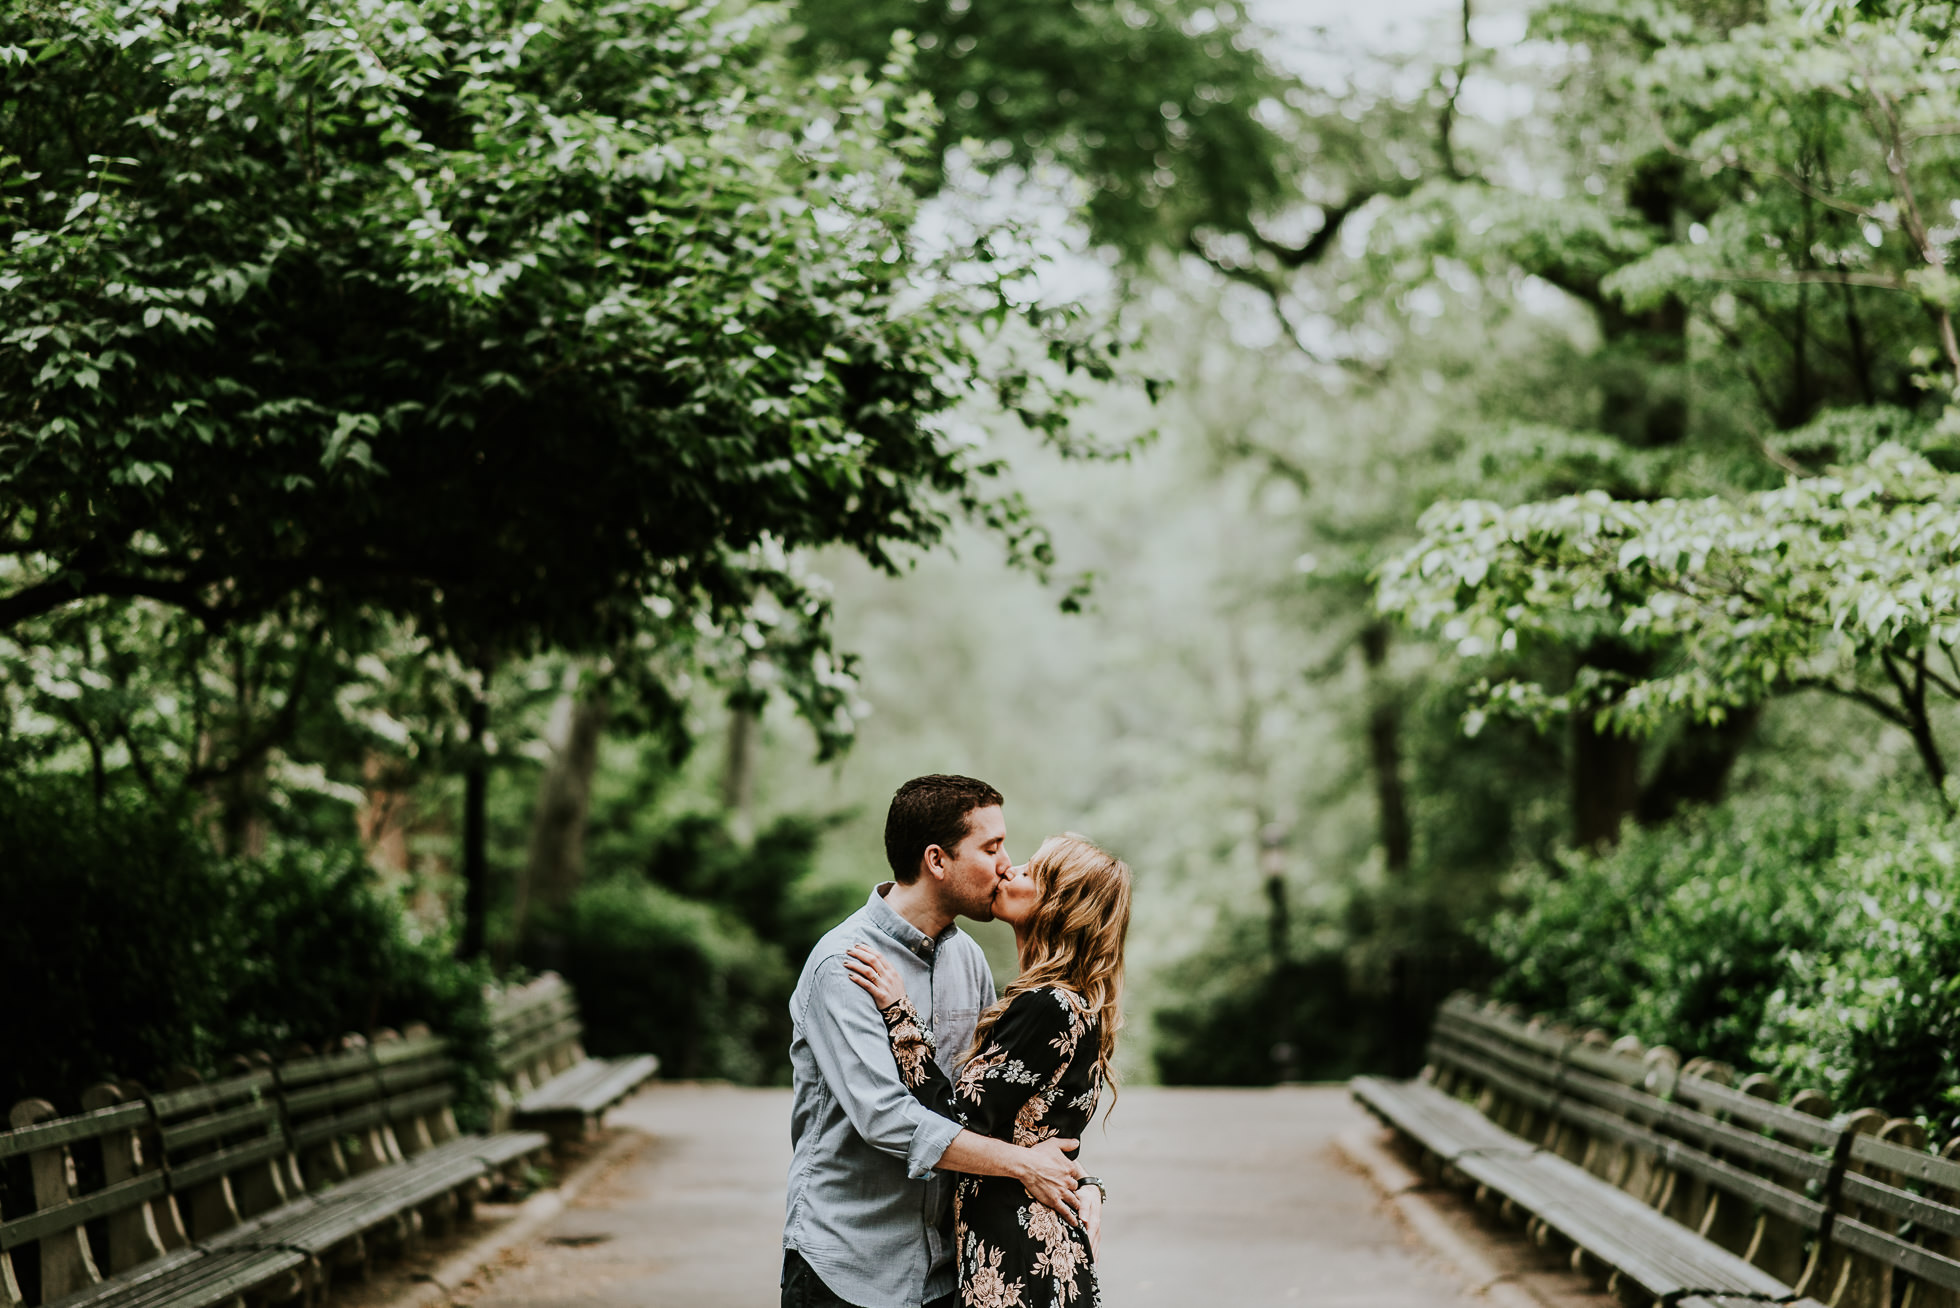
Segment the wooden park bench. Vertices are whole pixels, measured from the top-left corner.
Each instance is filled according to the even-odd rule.
[[[0,1213],[0,1305],[46,1304],[50,1308],[238,1308],[264,1302],[317,1299],[337,1270],[364,1275],[374,1244],[408,1246],[426,1229],[467,1214],[483,1183],[549,1148],[548,1136],[528,1130],[462,1135],[451,1110],[455,1069],[442,1040],[413,1029],[406,1037],[385,1033],[373,1043],[349,1036],[334,1053],[248,1060],[233,1074],[205,1084],[186,1072],[155,1094],[132,1083],[103,1083],[86,1092],[80,1114],[62,1116],[45,1100],[22,1101],[0,1133],[0,1168],[13,1168],[6,1194],[32,1193],[31,1211],[12,1199]]]
[[[560,1142],[590,1135],[605,1111],[635,1091],[658,1072],[659,1059],[650,1053],[602,1060],[584,1055],[581,1026],[573,990],[557,973],[546,972],[525,985],[491,994],[494,1048],[500,1074],[497,1120],[544,1129]]]
[[[1540,1244],[1570,1246],[1574,1267],[1601,1272],[1625,1300],[1682,1308],[1745,1308],[1750,1304],[1790,1303],[1806,1308],[1951,1308],[1960,1303],[1960,1137],[1933,1154],[1917,1124],[1868,1109],[1834,1115],[1824,1094],[1804,1089],[1785,1102],[1773,1080],[1700,1058],[1683,1064],[1674,1050],[1567,1028],[1457,996],[1439,1013],[1422,1076],[1406,1083],[1361,1076],[1352,1083],[1354,1097],[1418,1146],[1431,1179],[1473,1185],[1479,1197],[1524,1220]]]

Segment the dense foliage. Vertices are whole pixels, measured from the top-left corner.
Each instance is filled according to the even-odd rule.
[[[85,795],[111,827],[127,813],[162,814],[158,855],[210,877],[208,932],[234,931],[247,958],[263,937],[225,905],[282,902],[250,869],[311,855],[334,894],[417,923],[474,954],[487,936],[489,905],[528,869],[486,838],[486,794],[550,783],[577,799],[592,778],[537,774],[555,684],[569,675],[601,728],[669,734],[703,681],[751,706],[784,694],[806,715],[826,756],[850,739],[853,657],[832,649],[825,584],[805,569],[809,548],[836,543],[889,571],[970,519],[1039,574],[1053,555],[989,452],[954,425],[953,409],[971,400],[1064,442],[1074,383],[1113,376],[1113,352],[1067,303],[1038,303],[1026,280],[1038,260],[985,223],[920,234],[921,182],[937,170],[938,111],[910,77],[908,42],[889,38],[855,73],[804,75],[790,59],[783,12],[768,7],[451,0],[186,4],[176,0],[29,0],[0,14],[0,767]],[[206,1058],[208,1039],[250,1036],[188,1001],[184,1021],[154,1023],[147,1062]],[[308,959],[333,976],[378,968],[357,936],[394,937],[323,911]],[[207,996],[265,997],[249,970],[212,976]],[[287,1024],[305,987],[280,982],[265,1020]],[[68,994],[37,996],[58,1026]],[[430,986],[450,967],[429,943]],[[373,862],[386,887],[347,869]]]
[[[797,0],[804,57],[819,63],[842,57],[876,67],[898,30],[915,34],[917,77],[942,112],[936,138],[942,156],[959,150],[969,168],[1063,174],[1078,191],[1089,236],[1139,260],[1161,247],[1188,249],[1210,235],[1256,236],[1255,218],[1286,205],[1302,171],[1319,161],[1301,157],[1291,136],[1301,89],[1266,54],[1270,38],[1237,3],[1196,0],[1096,0],[1061,5],[1044,0],[998,0],[988,5],[949,0]]]
[[[377,605],[466,650],[615,642],[657,618],[738,614],[765,588],[791,607],[807,602],[783,552],[843,540],[877,558],[936,539],[953,505],[1010,523],[1014,505],[985,496],[986,462],[931,424],[981,378],[967,321],[1011,312],[1001,281],[1018,270],[1011,252],[957,286],[910,255],[911,169],[934,125],[930,103],[887,81],[782,78],[767,10],[737,17],[662,5],[314,4],[35,3],[0,18],[8,174],[0,221],[10,252],[0,286],[0,471],[8,502],[0,625],[10,626],[88,596],[150,596],[219,624],[302,597],[313,606]],[[1017,372],[994,378],[1040,421],[1041,392]],[[1058,339],[1066,366],[1107,366]]]
[[[534,968],[555,967],[580,993],[589,1051],[599,1055],[654,1051],[669,1076],[724,1078],[751,1085],[785,1082],[788,1076],[789,996],[802,961],[819,936],[861,902],[862,889],[821,882],[812,875],[817,851],[828,824],[795,815],[779,817],[746,841],[732,835],[727,813],[690,805],[678,794],[672,757],[643,741],[635,761],[610,768],[593,808],[584,884],[563,908],[546,912],[518,946],[518,958]]]
[[[1392,887],[1359,894],[1290,925],[1284,950],[1275,949],[1271,920],[1235,904],[1208,941],[1169,968],[1161,984],[1170,998],[1153,1009],[1155,1071],[1172,1084],[1259,1085],[1286,1080],[1333,1081],[1367,1071],[1412,1077],[1425,1062],[1429,1017],[1443,1000],[1460,989],[1482,990],[1493,976],[1490,958],[1463,930],[1463,921],[1483,908],[1452,914],[1447,889]]]
[[[1633,833],[1614,851],[1520,874],[1518,908],[1497,918],[1491,945],[1504,970],[1496,993],[1531,1008],[1778,1076],[1787,1090],[1810,1086],[1825,1090],[1840,1108],[1877,1107],[1891,1114],[1960,1120],[1960,1076],[1950,1054],[1960,1034],[1960,927],[1952,910],[1960,884],[1950,819],[1918,802],[1894,799],[1850,805],[1784,798],[1733,802],[1662,829]]]
[[[1900,445],[1887,443],[1862,463],[1739,499],[1624,501],[1599,492],[1510,508],[1484,503],[1438,506],[1425,517],[1426,540],[1383,570],[1382,602],[1421,627],[1442,629],[1464,657],[1507,656],[1529,643],[1582,645],[1607,635],[1653,657],[1644,676],[1586,668],[1565,694],[1517,677],[1487,687],[1488,698],[1510,709],[1539,714],[1586,713],[1618,729],[1647,735],[1681,713],[1717,723],[1774,695],[1809,689],[1849,697],[1910,732],[1935,790],[1944,788],[1947,770],[1931,696],[1960,699],[1960,556],[1960,479]]]
[[[209,1074],[228,1070],[231,1057],[256,1050],[282,1054],[301,1042],[317,1046],[342,1034],[425,1021],[455,1038],[471,1076],[464,1114],[486,1102],[479,1077],[489,1048],[483,969],[454,961],[447,937],[426,935],[391,896],[376,891],[357,849],[322,851],[284,844],[253,860],[221,857],[189,806],[150,802],[126,790],[98,800],[81,778],[12,776],[0,781],[0,948],[9,1003],[7,1058],[0,1060],[0,1100],[41,1097],[73,1110],[83,1087],[114,1075],[155,1086],[178,1065]]]

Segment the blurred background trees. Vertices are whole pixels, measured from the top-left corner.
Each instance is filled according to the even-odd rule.
[[[1824,1074],[1900,1111],[1940,1111],[1939,1018],[1913,1000],[1960,976],[1931,918],[1948,899],[1946,762],[1955,695],[1953,242],[1960,223],[1950,17],[1937,7],[1415,3],[1367,11],[1156,0],[1054,4],[803,0],[788,8],[561,4],[371,6],[21,7],[0,21],[0,332],[0,640],[8,838],[45,849],[0,896],[115,895],[114,849],[140,839],[159,905],[256,940],[224,905],[261,882],[374,918],[345,994],[302,1000],[207,977],[181,1031],[90,1056],[155,1063],[396,1019],[501,970],[559,967],[581,988],[599,1047],[655,1049],[674,1073],[766,1081],[783,1076],[787,989],[810,942],[880,879],[883,801],[910,774],[967,770],[1003,787],[1016,856],[1060,828],[1109,841],[1139,870],[1128,1071],[1182,1081],[1254,1082],[1412,1067],[1434,1002],[1468,984],[1719,1056]],[[62,1004],[101,1004],[53,960],[123,945],[46,940],[33,957]],[[141,966],[173,978],[201,966],[166,950]],[[1013,967],[1005,932],[981,930],[999,971]]]

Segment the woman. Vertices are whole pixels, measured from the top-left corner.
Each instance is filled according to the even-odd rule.
[[[1122,861],[1079,836],[1054,836],[998,890],[993,912],[1014,928],[1022,972],[979,1020],[973,1051],[953,1082],[934,1063],[932,1039],[904,994],[903,983],[882,956],[865,945],[853,949],[847,962],[857,983],[872,994],[884,1014],[901,1078],[925,1105],[977,1132],[1025,1146],[1055,1137],[1080,1138],[1111,1076],[1130,903],[1130,871]],[[1092,1245],[1084,1231],[1034,1200],[1013,1178],[961,1176],[955,1193],[954,1214],[962,1300],[966,1308],[1044,1308],[1100,1304]]]

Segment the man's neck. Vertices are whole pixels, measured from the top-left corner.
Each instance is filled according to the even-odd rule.
[[[935,887],[923,877],[909,885],[895,883],[885,898],[887,904],[896,912],[930,939],[935,939],[952,924],[955,915],[941,904]]]

